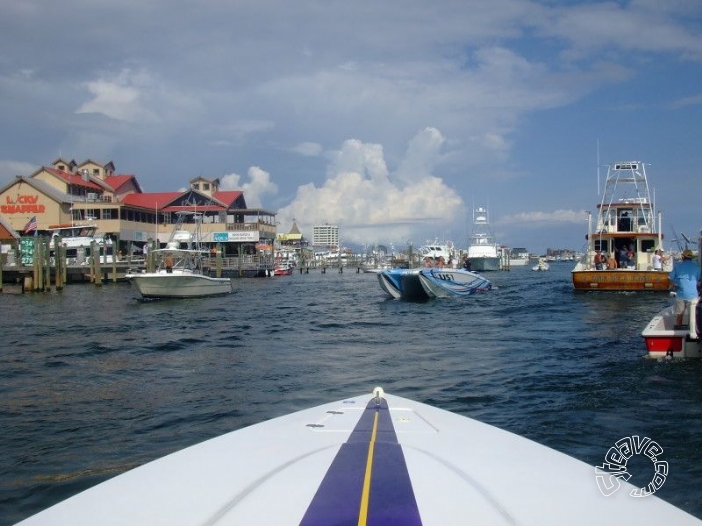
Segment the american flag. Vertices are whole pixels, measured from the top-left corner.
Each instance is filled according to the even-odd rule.
[[[37,220],[35,215],[27,224],[24,228],[23,233],[27,233],[38,230],[37,229]]]

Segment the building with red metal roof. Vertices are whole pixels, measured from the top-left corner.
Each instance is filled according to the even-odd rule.
[[[197,177],[191,180],[187,189],[182,191],[144,193],[134,174],[116,174],[113,161],[103,164],[90,159],[79,163],[59,157],[49,166],[43,166],[29,176],[19,176],[0,190],[0,219],[18,233],[31,219],[36,218],[38,231],[49,231],[52,225],[79,224],[83,222],[95,224],[101,237],[109,238],[126,249],[128,245],[144,245],[148,240],[163,246],[168,240],[178,212],[198,212],[202,217],[201,235],[204,245],[217,246],[224,254],[256,254],[256,246],[272,245],[276,237],[276,213],[268,210],[248,208],[242,191],[220,189],[220,180]]]

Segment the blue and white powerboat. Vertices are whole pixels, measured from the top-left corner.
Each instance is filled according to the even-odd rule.
[[[456,296],[466,296],[481,292],[489,291],[492,287],[491,282],[479,274],[462,269],[440,268],[421,268],[417,269],[391,269],[380,272],[378,277],[381,288],[394,298],[412,301],[421,301],[433,298]]]
[[[271,525],[282,526],[367,525],[438,526],[474,524],[507,525],[524,524],[546,526],[610,524],[701,526],[700,520],[651,494],[641,499],[641,490],[620,475],[598,474],[597,468],[527,439],[455,413],[385,392],[377,386],[372,393],[330,402],[222,435],[130,470],[32,516],[19,524],[23,526],[166,525]]]

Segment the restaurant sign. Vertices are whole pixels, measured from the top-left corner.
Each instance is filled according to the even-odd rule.
[[[260,240],[259,231],[236,231],[234,232],[213,232],[212,237],[214,242],[256,242]]]
[[[14,199],[10,196],[6,194],[4,203],[0,204],[0,213],[5,214],[41,214],[45,213],[45,205],[38,203],[39,199],[39,195],[19,195]]]

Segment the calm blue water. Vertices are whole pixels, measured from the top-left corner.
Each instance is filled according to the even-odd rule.
[[[469,298],[410,303],[391,300],[380,290],[375,275],[331,271],[268,279],[239,279],[230,297],[141,303],[129,284],[71,285],[61,292],[22,295],[7,285],[2,296],[0,371],[0,524],[11,524],[81,490],[138,465],[200,441],[284,413],[370,391],[377,384],[392,393],[426,402],[504,428],[596,465],[618,438],[634,435],[648,436],[663,446],[670,473],[658,496],[702,518],[702,362],[658,362],[645,359],[641,328],[671,299],[661,294],[574,293],[570,281],[571,264],[562,263],[541,274],[524,267],[488,275],[499,289]],[[632,477],[631,483],[645,487],[653,472]]]

